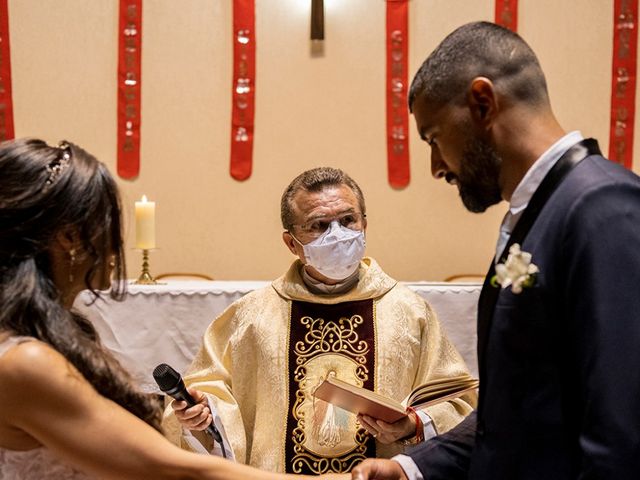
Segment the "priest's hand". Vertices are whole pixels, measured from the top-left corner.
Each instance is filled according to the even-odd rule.
[[[170,404],[174,411],[175,416],[183,427],[190,430],[203,431],[211,424],[213,419],[208,405],[208,401],[205,395],[201,392],[195,389],[187,388],[188,393],[192,396],[196,403],[193,407],[187,408],[188,404],[184,401],[173,400]]]
[[[357,418],[361,425],[378,441],[384,444],[389,444],[402,439],[415,435],[416,431],[416,421],[420,421],[412,411],[411,413],[394,423],[388,423],[370,416],[359,414]]]
[[[392,460],[382,459],[367,459],[352,470],[352,480],[408,480],[406,475],[400,464]]]

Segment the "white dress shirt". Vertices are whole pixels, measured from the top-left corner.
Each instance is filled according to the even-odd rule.
[[[510,203],[510,207],[505,216],[500,227],[500,231],[496,249],[496,254],[495,261],[498,261],[517,222],[528,205],[535,191],[537,190],[544,178],[560,158],[570,147],[583,140],[582,134],[578,131],[574,131],[567,134],[557,141],[546,151],[541,155],[526,173],[513,192]]]

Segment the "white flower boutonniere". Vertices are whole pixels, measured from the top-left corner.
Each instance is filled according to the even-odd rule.
[[[492,277],[491,284],[496,287],[499,285],[503,288],[511,287],[512,292],[515,294],[521,293],[523,289],[534,285],[536,279],[536,275],[539,271],[538,267],[531,262],[531,254],[520,250],[520,245],[516,243],[510,247],[508,257],[504,263],[500,263],[496,265],[496,275]]]

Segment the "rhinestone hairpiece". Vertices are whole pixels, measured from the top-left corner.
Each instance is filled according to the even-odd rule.
[[[66,143],[61,143],[58,147],[62,152],[61,156],[51,161],[46,167],[49,174],[48,178],[45,183],[45,189],[51,186],[56,180],[65,168],[69,165],[70,161],[69,145]]]

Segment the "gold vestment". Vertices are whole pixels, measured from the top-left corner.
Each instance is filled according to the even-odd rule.
[[[305,459],[305,467],[313,473],[325,473],[355,466],[364,441],[354,415],[315,399],[310,393],[323,376],[332,371],[347,381],[354,374],[354,357],[330,349],[303,366],[309,382],[296,382],[288,362],[296,347],[290,344],[292,302],[334,304],[372,300],[375,345],[364,346],[374,354],[373,363],[365,366],[375,391],[399,401],[404,400],[413,388],[429,380],[469,373],[462,358],[447,338],[430,306],[418,295],[385,274],[373,259],[366,258],[361,262],[358,284],[347,293],[338,295],[317,295],[308,291],[300,276],[301,262],[295,261],[286,274],[267,287],[251,292],[229,306],[207,329],[202,346],[184,378],[186,385],[208,394],[222,420],[237,461],[267,470],[280,472],[293,471],[285,461],[286,442]],[[475,393],[425,409],[439,434],[458,424],[475,406]],[[298,350],[318,348],[317,338],[334,334],[320,318],[308,318],[308,331],[301,334],[310,340]],[[164,425],[166,435],[176,444],[188,448],[181,438],[182,430],[168,407]],[[402,451],[402,444],[384,445],[376,441],[375,456],[389,457]],[[298,434],[287,437],[287,419],[292,412],[298,415]],[[341,328],[352,329],[360,317],[347,315],[340,318]],[[358,338],[355,329],[353,334],[343,336],[350,339],[345,350],[357,351]],[[335,456],[350,453],[355,462],[333,462]],[[299,391],[291,392],[292,385],[301,385]]]

